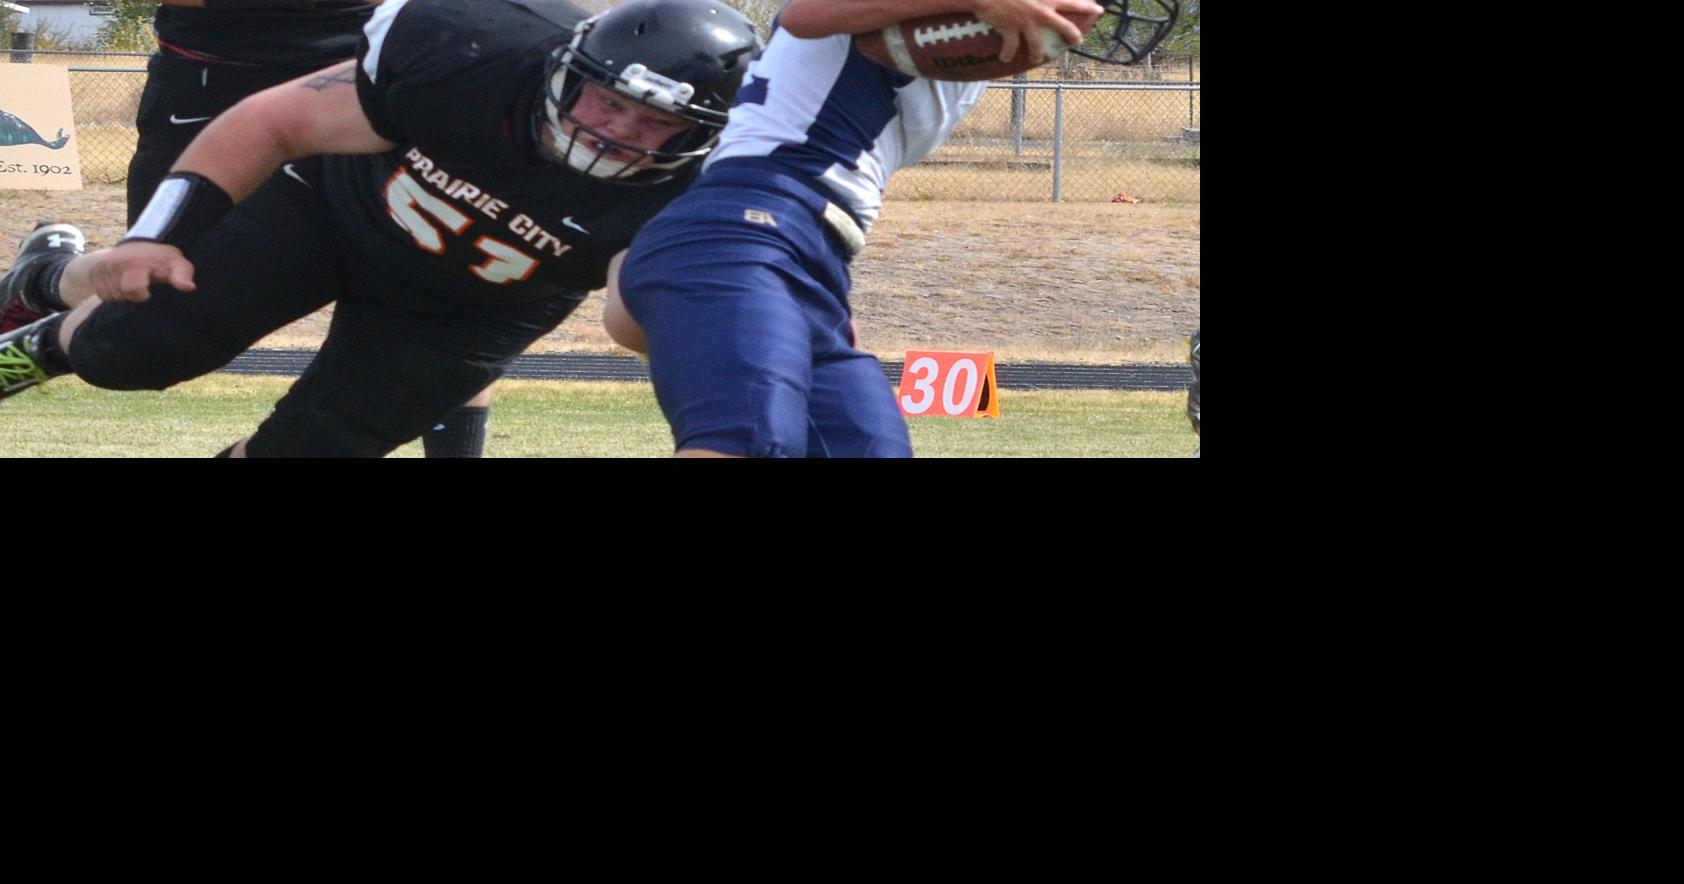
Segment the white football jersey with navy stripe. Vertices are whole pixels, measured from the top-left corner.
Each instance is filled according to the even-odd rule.
[[[883,191],[890,176],[901,167],[919,162],[944,141],[987,87],[982,82],[946,82],[910,77],[879,65],[857,51],[849,34],[803,41],[779,29],[763,55],[752,64],[730,112],[730,122],[706,164],[732,158],[767,156],[826,183],[868,229],[881,210]]]

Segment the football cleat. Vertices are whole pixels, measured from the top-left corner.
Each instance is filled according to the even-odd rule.
[[[21,242],[14,265],[0,280],[0,310],[9,319],[21,319],[31,313],[36,318],[57,310],[45,300],[38,283],[47,269],[66,263],[85,252],[86,239],[82,231],[70,224],[42,222]]]
[[[41,357],[41,336],[45,333],[56,333],[57,323],[40,323],[0,335],[0,399],[6,398],[31,387],[36,386],[61,373],[47,370]]]

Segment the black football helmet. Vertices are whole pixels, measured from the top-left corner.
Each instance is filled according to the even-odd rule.
[[[552,51],[545,70],[545,99],[539,109],[539,131],[549,128],[554,145],[542,146],[547,158],[592,177],[628,184],[651,185],[672,180],[684,166],[708,154],[727,121],[727,112],[750,62],[759,55],[764,45],[752,20],[717,0],[629,0],[578,25],[570,42]],[[582,123],[572,112],[586,83],[595,84],[620,96],[692,122],[692,126],[655,150],[620,142]],[[611,148],[633,159],[611,159],[603,154]]]
[[[1081,45],[1070,47],[1073,53],[1103,62],[1114,64],[1133,64],[1142,60],[1170,34],[1181,13],[1179,0],[1096,0],[1106,11],[1093,30],[1104,37],[1103,45],[1096,47]]]

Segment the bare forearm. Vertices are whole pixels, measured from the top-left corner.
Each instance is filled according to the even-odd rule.
[[[193,172],[205,176],[222,188],[236,202],[243,200],[282,165],[292,159],[284,143],[272,132],[259,124],[259,117],[243,101],[218,117],[191,143],[172,167],[171,172]]]
[[[170,171],[194,172],[215,182],[236,202],[248,196],[284,163],[317,154],[354,154],[382,152],[396,146],[376,134],[361,109],[355,89],[355,63],[348,61],[259,93],[243,101],[214,120],[187,148]]]

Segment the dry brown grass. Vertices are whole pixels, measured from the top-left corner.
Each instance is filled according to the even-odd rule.
[[[891,180],[886,196],[892,200],[933,201],[997,201],[1003,199],[1049,201],[1052,191],[1052,164],[1049,158],[1040,168],[1024,168],[1025,162],[998,156],[950,159],[946,157],[902,171]],[[1197,203],[1200,199],[1201,177],[1197,167],[1169,165],[1162,161],[1135,158],[1067,155],[1063,160],[1062,199],[1067,202],[1110,202],[1119,192],[1151,202],[1176,203]]]
[[[890,201],[854,268],[854,303],[863,346],[886,359],[898,359],[908,349],[993,350],[1001,362],[1038,360],[1113,363],[1129,361],[1176,362],[1185,358],[1185,340],[1200,323],[1200,274],[1199,209],[1195,206],[1163,205]],[[97,186],[77,193],[0,192],[0,267],[10,266],[10,249],[38,220],[61,219],[84,225],[92,247],[110,246],[123,233],[124,193],[119,187]],[[594,294],[570,319],[533,349],[620,352],[601,330],[602,298]],[[325,333],[329,316],[326,310],[276,332],[259,344],[266,347],[315,347]]]
[[[1085,90],[1064,91],[1064,114],[1067,138],[1073,141],[1134,142],[1158,142],[1167,137],[1181,135],[1181,129],[1199,118],[1199,92],[1171,91]],[[1011,89],[991,87],[955,130],[954,139],[1010,137],[1014,132],[1011,120]],[[1026,138],[1051,139],[1055,127],[1056,99],[1053,90],[1026,90],[1024,133]]]

